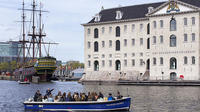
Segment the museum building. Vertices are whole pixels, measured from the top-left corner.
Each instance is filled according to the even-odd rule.
[[[85,80],[121,80],[119,79],[129,80],[200,80],[200,38],[199,40],[200,32],[200,0],[169,0],[169,1],[136,5],[122,7],[120,6],[115,8],[107,9],[102,8],[100,12],[94,16],[92,20],[85,24],[83,24],[84,28],[84,50],[85,72]]]

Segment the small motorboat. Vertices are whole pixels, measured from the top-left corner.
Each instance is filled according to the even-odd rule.
[[[29,84],[31,83],[27,81],[21,82],[20,80],[19,84]]]
[[[25,110],[35,110],[40,111],[38,110],[47,111],[108,111],[125,110],[129,110],[130,108],[131,102],[131,98],[129,97],[124,97],[121,99],[114,100],[108,101],[79,101],[61,102],[42,102],[26,101],[24,102],[24,106]]]

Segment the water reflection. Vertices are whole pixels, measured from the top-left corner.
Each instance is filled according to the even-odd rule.
[[[186,112],[199,112],[200,108],[200,87],[175,87],[171,86],[169,87],[165,86],[159,87],[161,86],[121,86],[108,84],[106,85],[94,85],[96,84],[88,85],[82,85],[75,82],[57,82],[38,84],[23,85],[19,85],[17,82],[11,81],[0,81],[0,108],[1,112],[20,112],[24,111],[23,102],[26,98],[33,96],[36,90],[39,89],[43,95],[44,95],[47,88],[52,88],[56,89],[52,92],[55,96],[59,90],[63,92],[86,92],[86,93],[90,91],[100,92],[100,91],[106,96],[108,96],[108,92],[113,93],[113,95],[116,95],[119,90],[123,96],[127,96],[129,95],[132,99],[131,109],[130,112]]]

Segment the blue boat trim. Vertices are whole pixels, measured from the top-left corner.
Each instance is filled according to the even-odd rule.
[[[120,110],[129,110],[130,108],[131,100],[132,99],[128,97],[124,97],[123,99],[114,100],[110,101],[85,101],[75,102],[77,101],[71,102],[30,102],[26,101],[24,102],[24,106],[26,110],[49,110],[66,111],[72,110],[93,111],[103,111]]]

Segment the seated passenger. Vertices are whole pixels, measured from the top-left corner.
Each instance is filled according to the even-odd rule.
[[[111,95],[113,94],[109,93],[108,100],[108,101],[115,100],[115,98]]]
[[[91,96],[90,92],[88,92],[88,96],[87,101],[92,101],[92,94]]]
[[[117,95],[117,99],[122,99],[123,97],[118,90]]]
[[[54,101],[55,102],[59,102],[60,100],[58,96],[59,95],[56,95]]]
[[[39,90],[38,89],[34,96],[34,101],[39,101],[40,100],[42,96]]]
[[[66,101],[73,101],[71,94],[71,92],[69,92],[67,96]]]
[[[50,94],[47,100],[49,102],[53,102],[54,101],[53,98],[52,94]]]
[[[104,96],[100,91],[98,97],[98,98],[102,98],[103,100]]]
[[[60,99],[60,101],[63,101],[61,102],[66,101],[66,94],[65,91]]]

